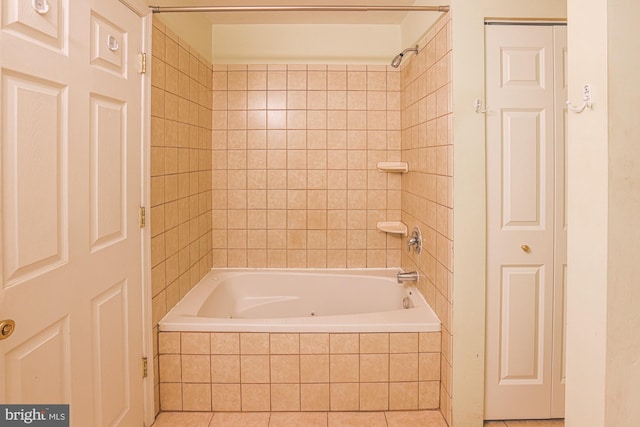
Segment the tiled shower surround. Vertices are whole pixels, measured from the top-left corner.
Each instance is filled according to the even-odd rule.
[[[161,333],[154,349],[156,410],[380,410],[439,408],[451,426],[453,236],[451,100],[451,21],[447,13],[420,43],[420,53],[406,56],[399,71],[388,66],[292,65],[211,65],[155,18],[153,32],[151,188],[153,323],[157,335],[157,321],[212,267],[401,267],[421,272],[418,287],[440,318],[443,332],[435,334],[244,334]],[[404,251],[404,238],[375,230],[377,221],[401,220],[410,227],[421,226],[425,249],[419,258]],[[376,162],[407,160],[411,172],[405,175],[377,172]],[[318,363],[314,367],[320,377],[309,376],[311,360]],[[394,343],[417,340],[418,344],[397,347]]]
[[[158,322],[211,268],[211,64],[158,20],[154,18],[152,63],[151,162],[151,206],[150,210],[151,250],[152,319],[155,337]],[[156,409],[159,409],[159,387],[157,371],[157,351],[154,347],[155,391]]]
[[[386,66],[303,65],[213,65],[213,267],[259,267],[328,268],[400,266],[401,238],[376,231],[377,221],[400,220],[400,175],[377,172],[376,164],[381,161],[400,160],[400,72]]]
[[[440,385],[440,333],[363,333],[359,334],[293,333],[199,333],[159,332],[160,372],[160,397],[162,409],[168,411],[365,411],[435,409],[439,407]]]
[[[451,80],[451,21],[448,13],[436,25],[419,44],[419,54],[408,58],[401,71],[402,93],[402,159],[409,163],[410,173],[402,176],[402,221],[410,226],[417,225],[421,228],[424,244],[422,254],[402,252],[402,266],[405,271],[418,270],[421,277],[418,287],[437,314],[442,323],[442,382],[440,406],[446,421],[451,425],[452,332],[453,234],[453,165]]]

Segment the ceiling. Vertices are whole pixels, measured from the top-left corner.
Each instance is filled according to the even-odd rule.
[[[214,24],[360,24],[399,25],[408,13],[417,14],[427,14],[431,15],[438,12],[218,12],[214,13],[202,13]],[[449,4],[448,0],[439,1],[435,0],[147,0],[150,5],[155,6],[312,6],[390,6],[435,6]]]

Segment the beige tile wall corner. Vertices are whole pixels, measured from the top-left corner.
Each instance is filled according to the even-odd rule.
[[[401,176],[377,172],[376,162],[400,160],[400,75],[397,70],[383,66],[282,65],[213,65],[213,266],[218,267],[388,267],[400,265],[400,238],[376,231],[377,221],[400,220]]]
[[[152,311],[154,342],[156,342],[158,321],[176,304],[211,267],[211,145],[212,65],[162,23],[154,19],[152,34],[151,157],[151,205],[150,210],[152,277]],[[158,352],[156,344],[154,348],[155,390],[155,408],[159,410]]]
[[[452,104],[451,99],[451,21],[448,13],[428,33],[420,44],[419,53],[406,62],[401,69],[402,103],[402,159],[409,162],[410,172],[402,177],[402,220],[411,229],[417,224],[422,230],[424,251],[419,256],[402,250],[402,267],[406,270],[420,270],[419,288],[442,321],[442,344],[440,408],[447,422],[451,425],[452,319],[453,237],[453,188]]]

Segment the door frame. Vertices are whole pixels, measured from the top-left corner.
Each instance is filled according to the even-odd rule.
[[[141,107],[142,105],[141,124],[141,194],[140,207],[150,207],[150,143],[151,119],[150,115],[151,97],[151,80],[150,76],[151,68],[152,13],[148,5],[142,0],[118,0],[141,18],[142,30],[142,40],[141,53],[147,55],[146,62],[146,72],[142,74]],[[142,346],[143,356],[153,364],[153,349],[151,277],[151,238],[150,227],[141,227],[141,240],[142,262],[141,266],[142,314],[140,321],[142,329]],[[143,379],[143,421],[145,426],[150,426],[155,421],[154,370],[149,368],[147,377]]]

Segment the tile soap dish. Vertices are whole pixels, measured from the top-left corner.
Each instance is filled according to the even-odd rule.
[[[378,171],[382,172],[399,173],[408,173],[409,170],[407,162],[378,162],[377,167]]]
[[[377,222],[377,229],[384,232],[394,234],[400,234],[404,236],[408,236],[408,230],[407,226],[403,223],[398,221],[391,221],[387,222]]]

